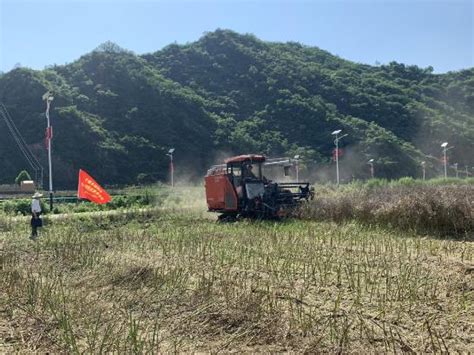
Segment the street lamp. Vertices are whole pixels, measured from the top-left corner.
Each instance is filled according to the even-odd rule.
[[[51,127],[49,112],[51,103],[54,98],[48,90],[42,97],[43,101],[46,101],[46,110],[45,114],[47,121],[46,138],[47,142],[48,158],[49,180],[49,189],[50,211],[54,210],[53,209],[53,191],[52,168],[52,152],[51,141],[53,134],[52,125]]]
[[[296,177],[296,182],[299,182],[299,163],[300,155],[295,155],[294,157],[295,161]]]
[[[370,170],[372,180],[374,177],[374,159],[370,159],[368,162],[369,166],[370,164]]]
[[[173,153],[175,150],[175,148],[170,148],[167,154],[170,158],[170,171],[171,183],[171,187],[174,187],[174,168],[173,157]]]
[[[422,169],[422,173],[423,181],[425,181],[426,175],[426,162],[424,161],[421,162]]]
[[[339,164],[338,160],[339,156],[339,150],[338,146],[339,144],[339,140],[348,135],[349,134],[346,134],[340,137],[338,136],[341,132],[342,130],[338,129],[340,130],[336,130],[331,133],[331,134],[336,136],[335,137],[334,143],[336,147],[335,153],[336,161],[336,177],[338,187],[339,185],[339,180],[340,182],[339,175]]]
[[[441,144],[442,149],[443,147],[444,163],[444,177],[446,180],[447,176],[447,150],[454,148],[452,147],[446,147],[448,146],[448,142],[445,142]]]

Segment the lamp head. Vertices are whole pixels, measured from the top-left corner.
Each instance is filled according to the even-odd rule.
[[[51,92],[49,91],[45,93],[42,97],[43,100],[49,102],[53,101],[54,97],[53,97]]]
[[[336,135],[340,133],[341,133],[342,130],[338,129],[340,130],[336,130],[331,133],[332,135]]]
[[[447,148],[448,142],[445,142],[441,144],[441,147],[445,148],[446,146]]]
[[[374,162],[374,159],[371,159],[367,162],[372,163]]]
[[[170,150],[169,148],[168,154],[172,154],[175,150],[175,148],[171,148]]]
[[[300,159],[300,155],[295,155],[294,158],[295,159],[297,160]]]

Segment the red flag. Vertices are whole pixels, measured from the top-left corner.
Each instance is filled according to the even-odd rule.
[[[53,131],[52,126],[50,126],[46,128],[45,135],[45,146],[47,150],[48,148],[48,144],[51,139],[52,139],[53,135]]]
[[[86,199],[98,204],[103,204],[107,203],[111,201],[111,197],[90,175],[81,169],[80,169],[79,173],[78,194],[78,198],[82,199]]]
[[[343,150],[339,148],[340,149],[335,149],[334,147],[332,154],[333,161],[336,161],[336,158],[340,158],[343,154]]]
[[[53,137],[53,131],[52,126],[50,126],[46,128],[46,139],[51,140]]]

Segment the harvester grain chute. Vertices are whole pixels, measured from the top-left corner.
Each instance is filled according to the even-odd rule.
[[[303,202],[313,198],[313,190],[308,182],[276,182],[268,179],[263,175],[265,167],[283,166],[286,176],[292,163],[290,159],[285,158],[277,159],[267,159],[262,155],[240,155],[225,160],[224,164],[212,166],[208,171],[205,178],[206,197],[209,211],[220,213],[219,220],[234,220],[239,217],[265,219],[279,218],[287,215],[289,211]]]

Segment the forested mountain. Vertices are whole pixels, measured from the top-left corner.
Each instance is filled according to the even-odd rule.
[[[456,148],[450,150],[451,163],[474,166],[474,69],[438,75],[432,73],[432,69],[395,63],[378,66],[363,65],[344,60],[318,48],[294,43],[271,43],[225,29],[205,34],[198,42],[182,45],[172,44],[154,53],[138,56],[111,43],[104,44],[70,64],[51,67],[41,71],[19,68],[2,75],[0,79],[0,102],[4,103],[32,150],[45,162],[46,153],[43,144],[45,122],[42,96],[48,89],[55,94],[52,108],[55,181],[59,187],[74,187],[78,168],[84,168],[108,184],[134,183],[140,180],[166,180],[168,159],[166,152],[171,147],[176,147],[177,174],[201,178],[209,164],[223,155],[247,153],[262,153],[273,156],[301,154],[314,171],[324,171],[330,164],[333,143],[332,130],[341,129],[349,135],[340,142],[345,152],[341,160],[343,178],[367,178],[367,160],[374,157],[379,177],[419,176],[420,161],[426,160],[433,174],[439,169],[440,143],[447,141]],[[4,122],[0,122],[0,183],[12,182],[19,171],[28,167],[7,131]]]

